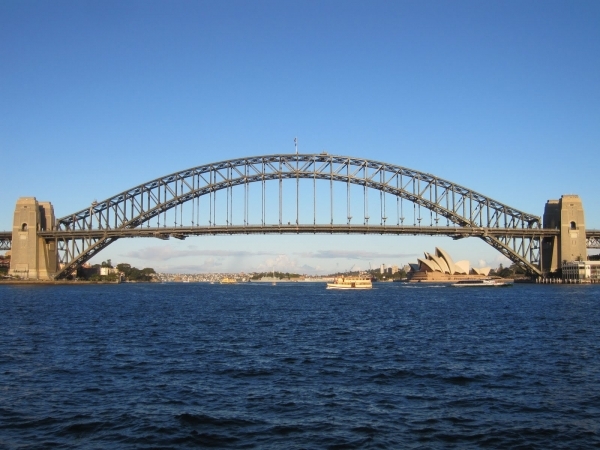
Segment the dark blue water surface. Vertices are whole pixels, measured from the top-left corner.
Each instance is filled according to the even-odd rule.
[[[71,286],[0,286],[0,448],[270,448],[598,448],[600,444],[600,286],[516,285],[512,288],[457,288],[377,283],[372,291],[327,291],[322,283],[217,285],[191,284],[138,284]]]

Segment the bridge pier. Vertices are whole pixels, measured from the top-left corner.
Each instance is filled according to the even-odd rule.
[[[583,205],[579,195],[563,195],[560,200],[548,200],[545,206],[543,221],[543,228],[561,230],[558,236],[543,238],[542,243],[542,272],[545,276],[558,271],[562,267],[562,263],[568,261],[587,260],[586,236]]]
[[[50,202],[38,202],[35,197],[20,197],[17,202],[14,215],[11,250],[11,260],[9,274],[23,279],[38,280],[52,280],[58,268],[58,252],[54,241],[47,241],[37,235],[38,231],[46,231],[54,229],[55,220],[53,207]]]

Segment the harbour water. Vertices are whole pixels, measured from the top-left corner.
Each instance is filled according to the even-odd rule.
[[[315,283],[214,285],[194,283],[65,286],[0,286],[0,448],[89,448],[172,449],[206,447],[239,448],[535,448],[540,449],[595,448],[600,447],[600,285],[516,285],[511,288],[456,289],[448,287],[376,283],[370,291],[333,291]]]

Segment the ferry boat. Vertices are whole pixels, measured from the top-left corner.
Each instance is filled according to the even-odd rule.
[[[327,283],[327,289],[353,290],[360,289],[372,289],[372,282],[370,278],[368,278],[357,276],[340,276],[334,278],[333,283]]]
[[[462,280],[452,284],[451,286],[456,287],[508,287],[514,285],[514,280],[510,279],[492,278],[488,278],[486,279],[480,279]]]
[[[220,284],[233,284],[237,283],[237,280],[235,278],[231,278],[225,277],[220,280]]]

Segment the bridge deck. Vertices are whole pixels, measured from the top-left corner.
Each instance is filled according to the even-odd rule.
[[[450,236],[456,239],[470,237],[504,237],[513,236],[537,239],[559,235],[559,230],[553,229],[534,229],[449,227],[415,226],[349,225],[286,225],[281,225],[260,225],[188,227],[171,227],[128,229],[84,230],[68,231],[44,231],[37,234],[47,239],[86,239],[152,237],[162,239],[168,239],[172,237],[178,239],[184,239],[189,236],[249,234],[362,234]],[[586,230],[587,248],[594,249],[600,248],[600,230]],[[0,251],[11,250],[12,232],[6,231],[0,231]]]
[[[37,233],[46,239],[59,238],[94,238],[111,237],[115,238],[144,237],[155,237],[160,238],[211,235],[246,234],[348,234],[415,235],[438,235],[451,236],[455,238],[491,236],[525,236],[535,238],[555,236],[559,235],[559,230],[553,229],[476,228],[466,227],[450,227],[379,225],[345,225],[341,224],[327,225],[282,225],[259,225],[188,227],[172,227],[125,229],[87,230],[59,231],[44,231]],[[585,231],[587,239],[600,240],[600,230],[590,229]],[[12,238],[12,232],[6,231],[0,231],[0,242],[10,242]]]
[[[164,238],[169,236],[180,237],[203,235],[256,234],[347,234],[416,235],[438,235],[451,236],[456,238],[469,237],[498,236],[524,236],[536,238],[558,235],[559,231],[555,230],[534,228],[489,228],[451,227],[379,225],[345,225],[341,224],[327,225],[316,224],[310,225],[280,224],[282,225],[249,225],[174,227],[92,230],[54,231],[39,232],[40,236],[47,238],[95,238],[110,237],[114,238],[131,237],[155,237]]]

